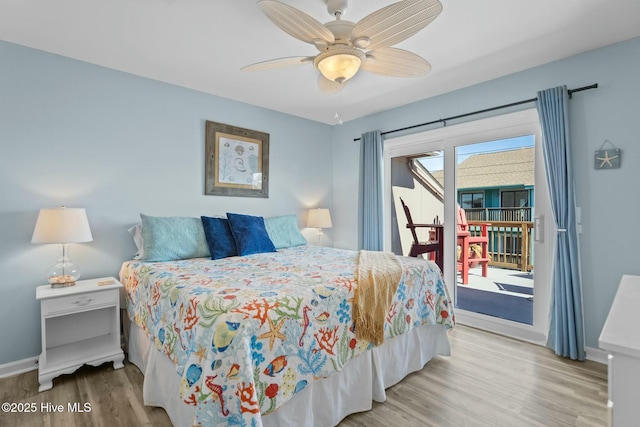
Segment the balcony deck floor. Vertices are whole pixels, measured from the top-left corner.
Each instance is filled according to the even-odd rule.
[[[533,304],[529,301],[533,301],[533,274],[516,270],[489,267],[487,277],[482,277],[480,267],[470,269],[468,285],[462,284],[460,274],[457,281],[459,299],[456,303],[456,307],[466,310],[527,324],[533,324]],[[504,288],[510,288],[509,284],[516,287],[517,293]]]
[[[524,287],[533,288],[533,272],[524,272],[516,270],[506,269],[488,266],[488,273],[487,277],[482,277],[481,272],[481,267],[470,268],[469,275],[469,284],[463,285],[459,274],[457,278],[457,285],[493,292],[504,293],[516,296],[521,296],[524,294],[500,290],[496,283],[504,283]]]

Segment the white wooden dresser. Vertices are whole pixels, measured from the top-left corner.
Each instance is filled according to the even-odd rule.
[[[623,275],[621,281],[599,339],[599,347],[608,352],[608,390],[609,400],[608,404],[610,425],[614,427],[640,426],[640,276]]]

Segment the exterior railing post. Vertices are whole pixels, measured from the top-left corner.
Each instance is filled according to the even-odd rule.
[[[522,234],[521,243],[522,247],[521,248],[521,271],[525,272],[528,270],[529,258],[529,238],[528,225],[525,223],[521,223]]]

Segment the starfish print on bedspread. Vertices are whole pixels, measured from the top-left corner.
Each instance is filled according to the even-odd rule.
[[[282,328],[285,319],[283,319],[275,326],[271,318],[268,318],[269,328],[270,328],[269,332],[266,332],[257,337],[261,339],[269,338],[269,346],[270,352],[273,348],[273,346],[276,339],[277,338],[284,340],[286,339],[286,335],[279,330]]]

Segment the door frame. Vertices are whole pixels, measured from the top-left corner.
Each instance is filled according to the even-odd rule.
[[[384,247],[387,252],[391,250],[391,201],[391,158],[401,156],[406,156],[428,151],[444,150],[444,218],[456,218],[456,147],[526,135],[535,135],[535,173],[536,179],[535,206],[536,218],[543,217],[542,221],[535,222],[549,225],[553,223],[543,158],[541,132],[537,110],[533,108],[512,113],[505,114],[384,140]],[[548,334],[553,254],[555,247],[555,235],[551,231],[551,226],[534,230],[536,237],[534,241],[535,264],[534,287],[534,325],[527,325],[459,309],[455,311],[457,322],[507,335],[538,344],[544,345]],[[455,239],[449,239],[444,241],[444,280],[451,296],[455,296],[455,287],[457,272],[456,266]],[[444,236],[454,236],[456,232],[456,221],[444,221]]]

